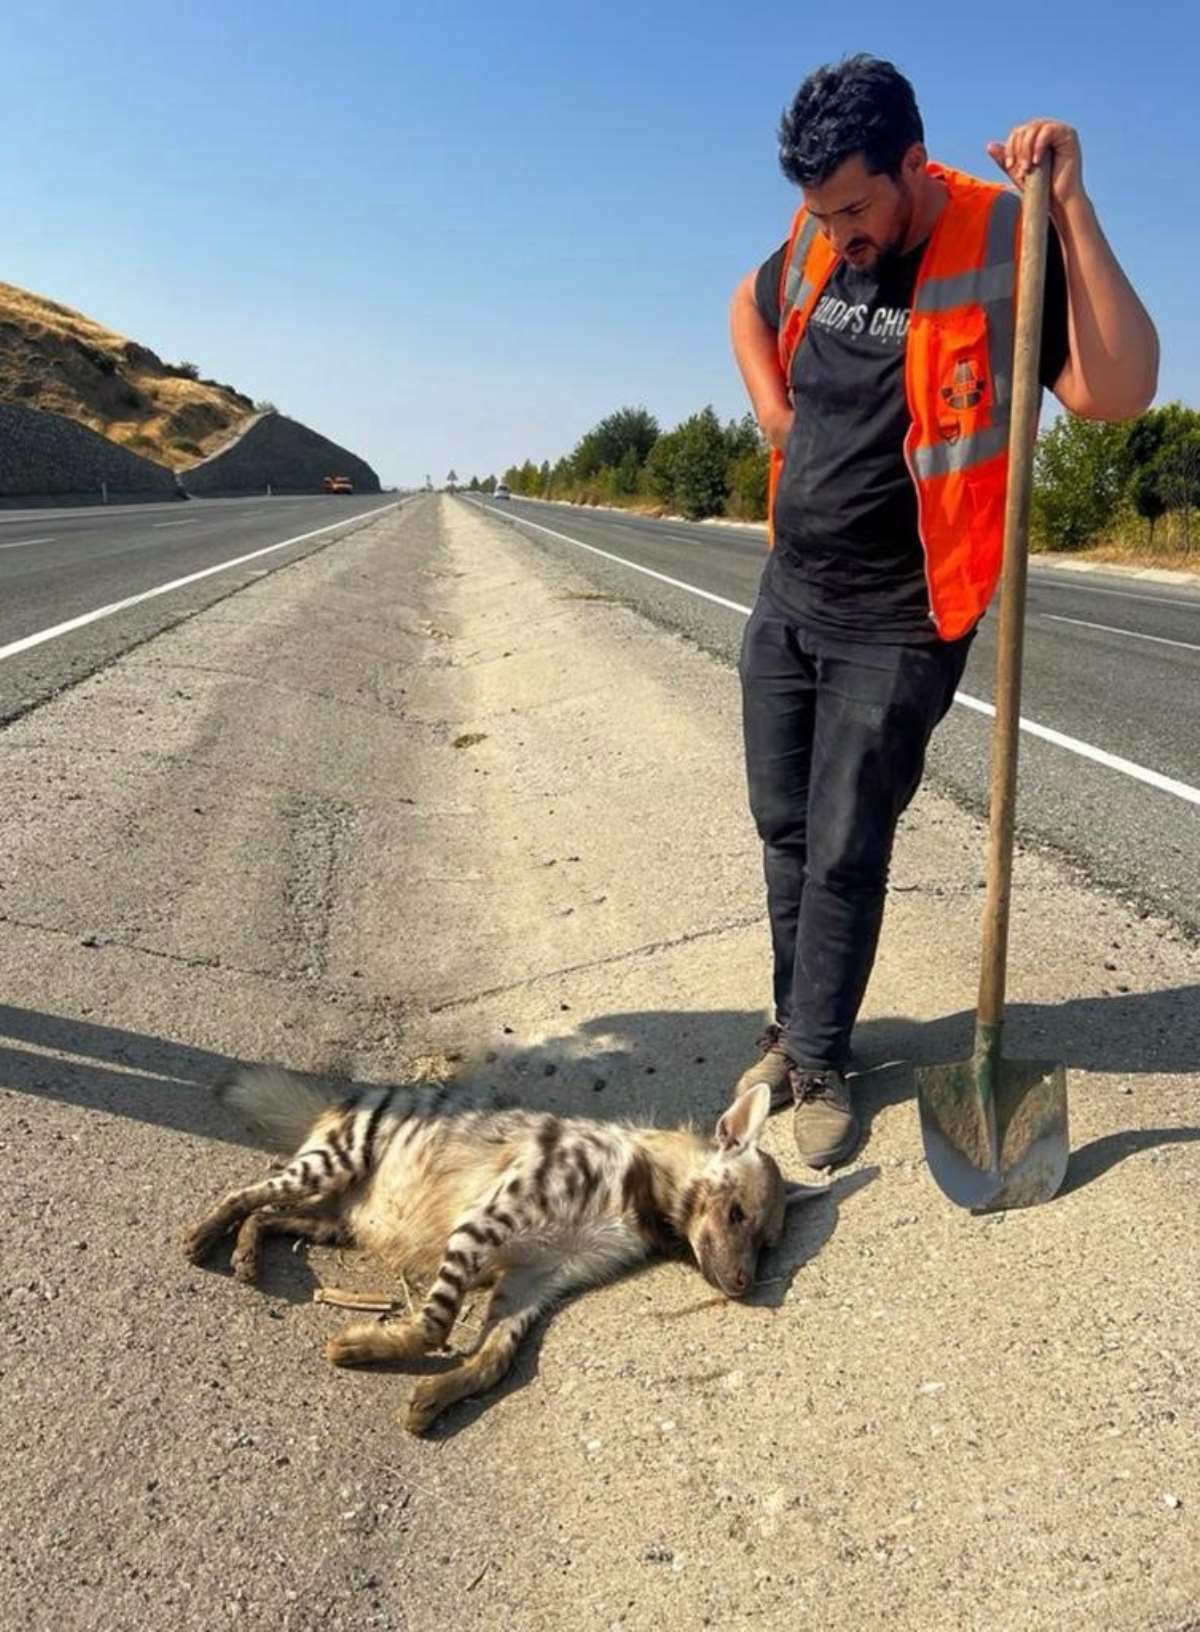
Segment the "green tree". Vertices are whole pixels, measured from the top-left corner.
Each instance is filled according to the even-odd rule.
[[[624,407],[609,415],[584,434],[572,452],[571,463],[575,480],[585,483],[607,469],[620,469],[632,452],[634,466],[641,468],[660,433],[656,419],[644,408]]]
[[[447,476],[445,486],[452,494],[455,490],[459,479],[456,473],[452,467]]]
[[[723,431],[728,459],[731,465],[748,454],[759,452],[763,446],[763,439],[753,414],[748,412],[740,420],[728,422]]]
[[[651,495],[668,507],[676,503],[676,474],[680,445],[680,434],[677,430],[659,436],[649,452],[644,467],[644,482]]]
[[[674,462],[674,499],[685,515],[694,519],[720,514],[724,507],[727,490],[727,445],[714,410],[708,406],[682,423],[675,432],[679,440]]]
[[[1200,428],[1185,431],[1171,439],[1159,454],[1157,462],[1159,491],[1168,508],[1181,516],[1183,551],[1189,553],[1191,545],[1191,517],[1193,509],[1200,505]]]
[[[1148,411],[1127,427],[1128,456],[1132,471],[1129,495],[1136,511],[1149,523],[1152,540],[1155,522],[1166,512],[1180,513],[1184,550],[1190,549],[1191,512],[1200,502],[1200,413],[1178,402]]]
[[[746,520],[764,520],[767,512],[769,450],[764,446],[756,450],[744,453],[728,466],[729,508],[731,514]]]
[[[1134,470],[1130,481],[1129,496],[1134,509],[1139,516],[1149,523],[1149,545],[1153,547],[1155,524],[1167,512],[1168,504],[1162,493],[1160,478],[1161,473],[1155,461]]]
[[[575,478],[580,481],[585,481],[594,476],[603,468],[604,462],[600,444],[595,431],[588,432],[580,439],[572,453],[570,461]]]
[[[659,426],[655,417],[642,407],[623,407],[602,420],[590,434],[602,466],[617,468],[628,461],[630,454],[636,467],[641,467],[659,434]]]
[[[1129,468],[1126,426],[1079,418],[1064,412],[1041,438],[1036,449],[1032,506],[1034,536],[1045,546],[1066,551],[1077,550],[1094,540],[1115,515],[1124,491]]]
[[[638,490],[642,464],[635,447],[629,446],[617,464],[609,467],[610,477],[610,490],[614,498],[626,498],[634,496]]]

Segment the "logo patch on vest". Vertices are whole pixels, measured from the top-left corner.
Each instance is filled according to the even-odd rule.
[[[963,411],[976,407],[983,398],[986,383],[970,360],[960,360],[954,364],[948,383],[941,388],[941,396],[952,410]]]

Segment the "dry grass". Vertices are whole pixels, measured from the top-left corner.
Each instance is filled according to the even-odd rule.
[[[1179,549],[1138,547],[1115,542],[1097,545],[1086,550],[1074,553],[1074,559],[1122,565],[1129,567],[1163,568],[1200,574],[1200,551],[1183,552]]]
[[[1190,532],[1193,547],[1185,548],[1182,516],[1174,512],[1157,523],[1152,544],[1146,522],[1130,514],[1120,516],[1103,541],[1071,553],[1071,558],[1081,561],[1113,564],[1134,568],[1162,568],[1200,573],[1200,515],[1192,514]],[[1034,551],[1054,553],[1053,544],[1034,543]]]
[[[0,401],[61,414],[169,468],[182,469],[229,441],[254,413],[250,399],[223,385],[182,377],[152,351],[64,305],[0,281]]]
[[[73,309],[0,281],[0,308],[7,317],[21,319],[29,325],[39,325],[53,332],[82,337],[101,345],[124,339]]]

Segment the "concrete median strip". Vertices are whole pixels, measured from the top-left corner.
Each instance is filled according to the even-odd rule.
[[[974,1000],[983,830],[951,802],[924,793],[904,823],[882,952],[857,1041],[868,1142],[856,1164],[793,1221],[747,1304],[720,1301],[685,1262],[667,1262],[569,1303],[546,1325],[499,1394],[455,1408],[425,1444],[391,1423],[409,1384],[403,1374],[335,1374],[319,1352],[346,1314],[312,1302],[314,1285],[395,1293],[382,1266],[326,1248],[268,1253],[263,1296],[185,1264],[175,1240],[216,1195],[261,1173],[266,1162],[205,1092],[228,1059],[268,1059],[378,1082],[439,1061],[538,1106],[590,1115],[710,1119],[748,1058],[770,972],[758,849],[745,808],[735,676],[724,663],[595,591],[584,556],[553,550],[452,499],[420,499],[163,633],[0,732],[8,792],[0,819],[0,1115],[6,1165],[5,1518],[20,1542],[0,1564],[2,1623],[208,1632],[213,1625],[431,1632],[437,1627],[689,1632],[700,1625],[856,1632],[883,1614],[895,1632],[1141,1632],[1185,1626],[1200,1599],[1196,1192],[1200,1176],[1200,965],[1195,948],[1034,853],[1018,854],[1013,929],[1011,1048],[1067,1059],[1076,1148],[1064,1195],[1053,1206],[982,1221],[951,1211],[926,1176],[907,1063],[961,1054]],[[785,1116],[769,1125],[765,1146],[799,1179]]]

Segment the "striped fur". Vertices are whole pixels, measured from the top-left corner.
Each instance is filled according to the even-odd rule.
[[[781,1233],[786,1205],[824,1191],[785,1183],[773,1159],[756,1144],[770,1106],[765,1084],[736,1100],[719,1121],[712,1141],[686,1129],[665,1130],[485,1107],[460,1087],[443,1083],[362,1089],[333,1102],[313,1084],[272,1068],[243,1070],[223,1092],[229,1105],[295,1155],[269,1178],[229,1195],[186,1236],[186,1255],[198,1262],[227,1234],[236,1234],[232,1267],[241,1280],[255,1280],[263,1234],[276,1231],[359,1245],[429,1286],[419,1313],[407,1320],[354,1322],[331,1341],[326,1352],[335,1365],[353,1365],[415,1357],[446,1345],[467,1293],[480,1284],[495,1282],[481,1341],[457,1368],[417,1383],[403,1421],[419,1433],[452,1401],[488,1389],[508,1371],[520,1343],[540,1315],[567,1292],[604,1281],[656,1253],[686,1247],[710,1282],[730,1298],[750,1290],[759,1251]]]

